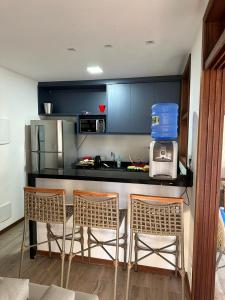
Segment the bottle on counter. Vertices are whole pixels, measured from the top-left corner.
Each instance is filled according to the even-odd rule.
[[[120,156],[118,156],[117,161],[117,168],[121,168],[121,160]]]

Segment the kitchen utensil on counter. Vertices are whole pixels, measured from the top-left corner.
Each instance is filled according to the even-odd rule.
[[[104,163],[103,162],[103,166],[107,168],[111,168],[110,167],[108,164]]]
[[[101,166],[101,158],[98,154],[96,157],[95,155],[94,165],[96,168],[100,168]]]
[[[53,104],[50,102],[47,102],[43,103],[44,107],[44,111],[46,115],[48,115],[52,114],[53,108]]]
[[[99,106],[99,111],[102,113],[104,113],[106,106],[107,105],[101,104]]]

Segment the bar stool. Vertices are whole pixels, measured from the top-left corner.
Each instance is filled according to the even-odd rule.
[[[55,241],[57,244],[59,249],[62,262],[61,263],[61,286],[63,286],[64,267],[65,253],[66,227],[66,223],[73,214],[73,206],[66,206],[65,199],[65,190],[61,189],[33,188],[35,187],[24,187],[24,224],[23,237],[21,249],[21,255],[19,273],[19,277],[21,276],[23,259],[25,250],[35,246],[37,246],[48,242],[50,254],[51,257],[51,241]],[[30,220],[38,222],[46,223],[47,229],[47,240],[33,245],[26,245],[26,241],[27,223]],[[52,224],[62,224],[62,235],[55,235],[52,230],[51,227]],[[61,247],[58,241],[60,238],[62,240]],[[79,238],[82,242],[83,235]],[[82,235],[82,229],[80,233]]]
[[[184,300],[185,293],[184,278],[185,274],[184,265],[184,233],[183,210],[183,198],[171,198],[151,196],[139,195],[131,194],[130,197],[130,243],[129,250],[128,269],[126,295],[126,300],[129,298],[129,292],[130,272],[133,266],[137,269],[138,262],[153,254],[157,255],[175,268],[175,273],[180,272],[182,284],[182,300]],[[140,238],[139,234],[147,235],[170,236],[175,237],[175,240],[169,244],[159,248],[154,248],[147,244]],[[175,264],[162,255],[165,254],[170,254],[175,256]],[[139,249],[148,253],[138,258],[138,253]],[[134,240],[135,261],[132,261],[133,241]],[[179,268],[179,244],[181,248],[181,265]],[[175,250],[170,250],[169,247],[175,247]]]
[[[91,249],[100,246],[114,262],[115,269],[114,286],[114,300],[116,299],[118,266],[119,262],[119,247],[122,247],[124,251],[124,266],[126,266],[127,240],[127,210],[119,210],[119,197],[118,193],[103,193],[75,190],[73,192],[74,198],[73,202],[74,206],[73,221],[73,235],[75,226],[87,227],[88,239],[88,247],[84,251],[88,250],[89,263],[90,261],[91,253]],[[106,229],[115,231],[116,237],[106,241],[99,241],[92,231],[94,229]],[[73,252],[74,244],[74,240],[72,237],[71,247],[69,256],[69,260],[66,287],[68,287],[72,258],[80,252],[75,253]],[[116,246],[116,251],[114,258],[104,246]],[[124,220],[124,234],[119,237],[119,230],[123,220]]]
[[[216,261],[216,271],[219,271],[217,270],[225,267],[225,265],[221,266],[219,266],[222,257],[225,253],[225,231],[223,219],[221,213],[220,209],[219,211],[218,222],[217,240],[217,252],[219,252],[219,255]]]

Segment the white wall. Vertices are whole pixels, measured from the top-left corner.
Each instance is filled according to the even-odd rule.
[[[150,144],[151,140],[150,134],[148,135],[88,135],[87,137],[81,146],[79,150],[79,157],[84,157],[82,156],[89,155],[93,156],[97,155],[101,155],[103,160],[111,160],[111,152],[114,152],[116,154],[116,158],[119,155],[122,161],[129,161],[129,153],[134,161],[141,160],[148,163],[149,159],[149,150],[148,148]],[[80,145],[85,137],[84,135],[79,137],[78,146]]]
[[[1,230],[23,217],[23,188],[26,179],[25,168],[26,161],[25,156],[25,125],[28,124],[30,119],[37,119],[37,114],[38,110],[37,105],[37,82],[16,73],[0,67],[0,118],[8,118],[10,123],[10,143],[6,145],[0,145],[0,206],[7,202],[11,202],[11,217],[7,220],[1,223],[0,224],[0,230]]]
[[[189,280],[191,285],[192,275],[193,244],[194,228],[195,206],[196,175],[197,167],[197,158],[198,136],[199,107],[200,101],[200,87],[201,83],[202,63],[202,25],[200,27],[191,51],[191,73],[190,96],[190,101],[189,124],[189,134],[188,153],[188,157],[192,159],[191,167],[193,171],[193,187],[188,189],[188,192],[190,196],[190,206],[185,217],[185,223],[188,227],[185,231],[185,239],[187,247],[185,250],[186,252],[186,270],[188,273]]]

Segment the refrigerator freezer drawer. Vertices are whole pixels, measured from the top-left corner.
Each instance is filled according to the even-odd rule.
[[[56,153],[44,152],[33,152],[31,153],[32,167],[32,171],[35,172],[36,172],[47,169],[62,169],[64,168],[63,157],[63,153],[61,152]]]

